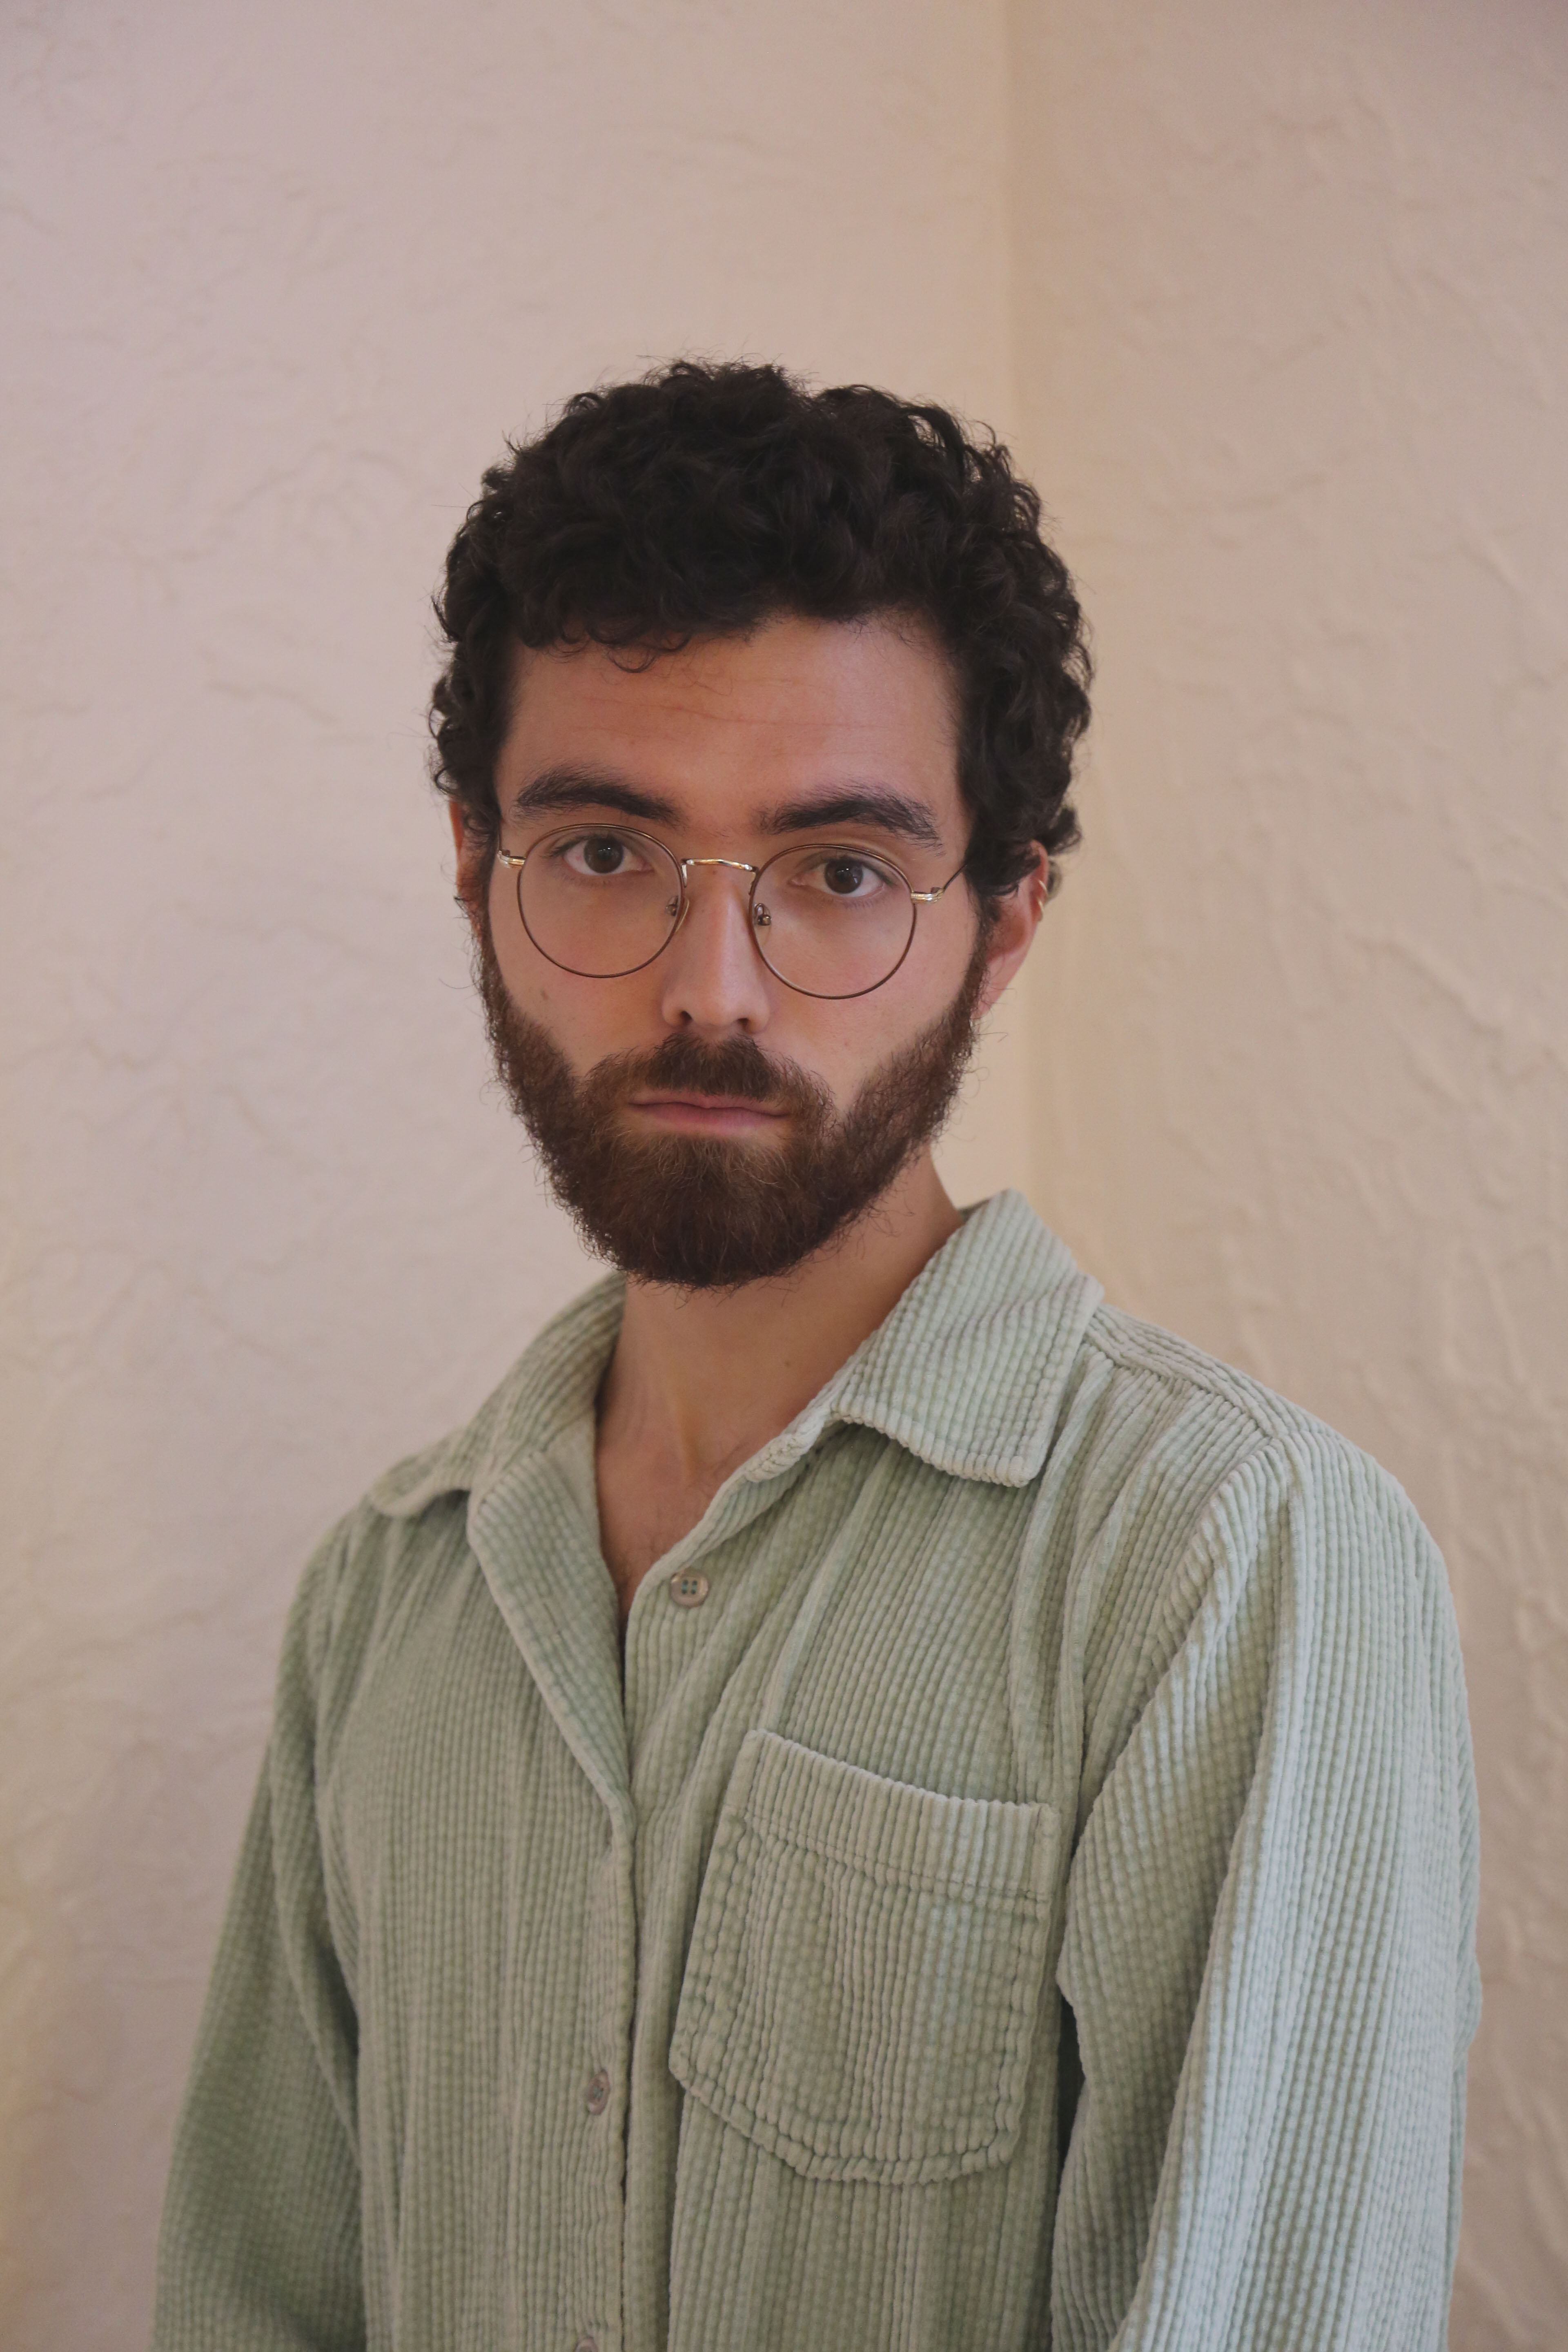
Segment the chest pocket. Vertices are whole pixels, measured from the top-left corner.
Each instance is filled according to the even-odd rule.
[[[947,1797],[837,1762],[769,1732],[752,1731],[743,1743],[721,1811],[700,1895],[670,2052],[670,2067],[689,2095],[808,2179],[897,2184],[931,2183],[1005,2163],[1018,2139],[1047,1950],[1057,1860],[1058,1816],[1050,1806]]]

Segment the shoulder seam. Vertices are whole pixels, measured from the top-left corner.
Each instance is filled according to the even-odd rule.
[[[1212,1373],[1200,1349],[1190,1350],[1195,1360],[1190,1369],[1180,1370],[1158,1362],[1131,1346],[1117,1347],[1102,1327],[1102,1316],[1120,1310],[1097,1309],[1085,1333],[1083,1345],[1118,1369],[1142,1374],[1175,1392],[1185,1391],[1207,1396],[1249,1423],[1264,1440],[1282,1440],[1287,1433],[1262,1406],[1262,1399],[1281,1406],[1294,1419],[1297,1409],[1289,1407],[1247,1376],[1215,1362]],[[1245,1383],[1247,1391],[1259,1390],[1259,1401],[1239,1392],[1232,1383]]]

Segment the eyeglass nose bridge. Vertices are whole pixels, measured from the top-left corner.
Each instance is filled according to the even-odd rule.
[[[689,856],[675,860],[680,877],[680,905],[668,939],[672,940],[683,926],[691,904],[687,886],[689,870],[695,866],[720,866],[744,873],[752,877],[752,888],[763,869],[752,863],[717,856]],[[754,906],[752,909],[753,927],[757,919]]]

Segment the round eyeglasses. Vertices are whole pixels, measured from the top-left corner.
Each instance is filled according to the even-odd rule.
[[[724,867],[751,876],[747,904],[751,936],[766,968],[790,990],[821,999],[847,999],[868,993],[892,978],[910,952],[919,907],[940,899],[963,868],[934,888],[917,892],[896,863],[882,854],[839,843],[814,842],[784,848],[760,867],[731,857],[679,857],[654,837],[622,826],[576,825],[552,833],[521,854],[498,852],[500,862],[515,872],[520,914],[530,940],[549,961],[581,977],[626,977],[652,962],[672,940],[689,911],[689,872],[699,866]]]

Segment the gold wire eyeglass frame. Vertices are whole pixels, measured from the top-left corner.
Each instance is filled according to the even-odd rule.
[[[919,907],[937,903],[964,871],[962,864],[944,882],[928,890],[916,890],[896,860],[883,852],[834,840],[789,845],[760,866],[746,861],[713,856],[678,856],[665,843],[635,828],[613,824],[603,831],[651,848],[677,867],[679,900],[668,934],[655,952],[622,971],[603,974],[584,973],[550,954],[529,926],[521,894],[523,870],[529,858],[552,843],[581,833],[582,827],[554,829],[520,854],[497,849],[497,861],[515,873],[520,919],[535,949],[557,968],[582,977],[611,979],[628,977],[650,965],[669,947],[684,922],[690,904],[687,877],[692,867],[723,867],[752,876],[747,902],[749,933],[763,966],[784,987],[821,1001],[847,1002],[873,992],[896,976],[913,946]],[[767,909],[757,905],[757,892],[764,877],[775,864],[812,852],[864,860],[897,877],[912,902],[909,933],[897,961],[879,979],[860,989],[843,992],[811,990],[787,979],[770,961],[758,934],[772,922]]]

